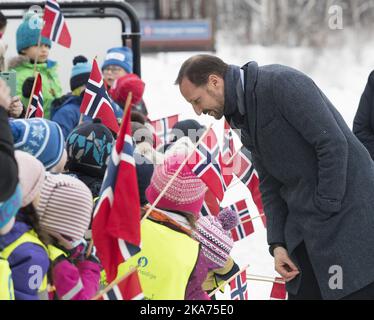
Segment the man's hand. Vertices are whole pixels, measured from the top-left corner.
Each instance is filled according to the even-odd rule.
[[[286,249],[282,247],[276,247],[278,248],[274,249],[274,254],[275,270],[284,278],[286,282],[289,282],[295,278],[300,273],[296,266],[295,265],[291,260]]]
[[[0,79],[0,106],[1,106],[7,111],[9,110],[11,102],[10,91],[10,89],[4,80]]]
[[[22,114],[23,110],[23,105],[19,97],[18,96],[14,96],[16,97],[11,98],[11,102],[9,110],[9,116],[15,118],[17,118]]]

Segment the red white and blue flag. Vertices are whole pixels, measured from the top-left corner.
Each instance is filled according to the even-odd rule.
[[[41,35],[56,42],[65,47],[70,48],[71,44],[71,37],[68,29],[63,15],[60,9],[60,7],[56,0],[47,0],[45,6],[43,21],[44,19],[44,25],[42,30]]]
[[[253,201],[257,208],[259,213],[262,215],[264,214],[263,204],[262,202],[261,195],[259,187],[259,179],[258,174],[251,160],[252,158],[250,151],[243,146],[235,157],[233,163],[233,172],[243,183],[249,190],[252,196]],[[264,215],[262,218],[265,228],[266,226],[266,219]]]
[[[151,121],[151,125],[152,125],[155,131],[156,137],[157,135],[156,142],[156,148],[161,145],[165,144],[169,142],[168,138],[171,131],[171,130],[178,121],[179,119],[179,115],[174,115],[172,116],[160,119],[153,121]]]
[[[219,147],[216,136],[213,129],[210,129],[204,138],[198,146],[188,161],[187,164],[190,168],[196,175],[198,177],[202,179],[210,190],[219,201],[222,201],[224,194],[224,186],[223,178],[221,172],[221,155]]]
[[[248,294],[247,281],[246,270],[245,270],[230,282],[231,296],[231,300],[248,300]]]
[[[140,251],[140,245],[141,241],[140,234],[140,204],[136,171],[135,162],[133,155],[133,141],[131,136],[130,109],[129,109],[123,120],[116,142],[115,147],[112,151],[104,178],[100,193],[100,198],[94,213],[92,228],[92,232],[93,240],[98,252],[98,255],[105,270],[108,282],[112,281],[116,278],[118,265],[124,262]]]
[[[217,216],[220,212],[220,204],[215,196],[209,188],[206,192],[203,204],[201,211],[201,215],[204,216]]]
[[[144,296],[139,279],[138,273],[136,270],[121,280],[108,291],[96,299],[98,300],[144,300]]]
[[[285,282],[283,278],[275,278],[275,282],[274,282],[270,296],[270,300],[286,300],[287,298],[287,294]]]
[[[44,116],[43,102],[42,87],[42,79],[40,73],[37,73],[36,79],[35,80],[34,89],[32,93],[32,99],[27,111],[26,118],[43,118]]]
[[[96,59],[94,59],[91,72],[90,77],[87,84],[82,102],[80,108],[80,113],[81,113],[92,118],[100,118],[103,124],[116,133],[118,132],[119,128],[115,113],[111,104],[111,101],[106,90],[100,70],[97,63]]]
[[[231,230],[232,237],[235,242],[239,241],[247,237],[253,233],[254,233],[254,228],[251,216],[248,209],[247,204],[245,200],[242,200],[229,207],[233,210],[236,211],[239,217],[239,223],[237,227]]]

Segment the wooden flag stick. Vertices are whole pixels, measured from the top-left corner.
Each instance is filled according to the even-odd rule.
[[[35,88],[37,80],[39,73],[40,72],[36,72],[36,75],[34,72],[34,80],[32,90],[29,98],[29,102],[27,107],[25,115],[25,119],[29,118],[28,117],[29,111],[30,111],[30,107],[33,95],[34,95]]]
[[[237,150],[234,154],[234,155],[228,160],[229,161],[224,164],[227,165],[231,164],[237,155],[239,154],[240,150],[241,149]]]
[[[242,222],[240,222],[240,224],[244,224],[245,223],[250,222],[258,218],[265,216],[265,214],[261,214],[259,215],[254,217],[250,219],[246,220]]]
[[[281,284],[285,284],[285,281],[283,280],[278,280],[274,278],[265,276],[255,275],[247,274],[247,280],[258,281],[263,282],[276,283]]]
[[[129,92],[128,96],[127,97],[124,109],[123,118],[124,119],[126,115],[130,108],[132,100],[132,92]],[[86,257],[88,258],[91,254],[93,248],[94,242],[92,236],[91,238],[88,249],[87,250]],[[80,115],[83,116],[83,114]]]
[[[97,300],[102,296],[108,292],[116,285],[122,281],[127,278],[135,272],[138,268],[138,266],[134,267],[131,267],[128,273],[127,273],[122,277],[119,279],[114,280],[114,281],[101,291],[94,297],[90,300]]]
[[[156,199],[149,209],[148,209],[141,222],[143,222],[155,208],[166,192],[174,181],[195,151],[199,145],[208,133],[211,128],[213,124],[210,124],[204,133],[194,147],[190,152],[186,158],[179,167],[178,169],[170,180]]]
[[[249,265],[246,265],[244,268],[239,271],[234,275],[230,278],[224,282],[213,291],[209,294],[209,297],[212,297],[214,294],[225,286],[238,276],[240,274],[249,268]]]

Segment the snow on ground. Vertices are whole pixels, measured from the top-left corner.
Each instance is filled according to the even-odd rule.
[[[241,46],[220,36],[216,54],[228,63],[241,65],[250,60],[255,60],[261,65],[274,63],[285,64],[296,68],[310,75],[335,105],[351,128],[358,104],[369,74],[374,67],[374,49],[373,42],[363,46],[359,45],[354,41],[349,45],[343,47],[323,50],[314,50],[306,48],[294,48],[247,46]],[[175,53],[144,54],[142,58],[142,77],[146,84],[145,100],[149,109],[151,120],[179,113],[181,119],[194,118],[206,125],[211,123],[212,119],[206,116],[198,117],[194,114],[192,108],[182,99],[177,86],[173,85],[179,69],[184,60],[196,53],[187,52]],[[84,54],[90,59],[97,55],[100,63],[102,62],[107,48],[120,45],[120,27],[118,21],[111,19],[72,20],[67,20],[73,37],[72,49],[69,50],[54,44],[51,53],[51,58],[57,60],[60,65],[60,77],[64,90],[68,91],[72,60],[75,55]],[[256,232],[248,238],[236,244],[232,254],[240,266],[250,265],[247,273],[275,277],[272,257],[269,255],[266,240],[266,232],[259,218],[253,221]],[[247,190],[242,185],[238,184],[227,192],[223,202],[223,206],[229,205],[246,198],[253,216],[257,216],[256,209]],[[248,281],[249,299],[269,299],[271,283]],[[20,21],[11,20],[4,38],[9,44],[8,58],[16,55],[14,33]],[[223,121],[215,123],[214,128],[219,138],[223,136]],[[224,295],[219,294],[220,299],[230,297],[227,289]],[[236,147],[240,147],[240,141],[236,140]]]

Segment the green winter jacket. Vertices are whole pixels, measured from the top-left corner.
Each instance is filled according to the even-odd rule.
[[[38,63],[36,70],[41,73],[42,80],[43,98],[44,114],[44,118],[49,119],[50,117],[50,108],[51,104],[54,99],[62,96],[62,91],[60,82],[58,77],[57,70],[57,63],[53,61],[49,60],[44,63]],[[20,55],[9,61],[9,70],[13,70],[17,72],[16,76],[17,80],[17,95],[21,97],[21,100],[25,107],[28,107],[29,99],[22,96],[22,87],[25,80],[29,77],[33,77],[34,66],[27,57]]]

